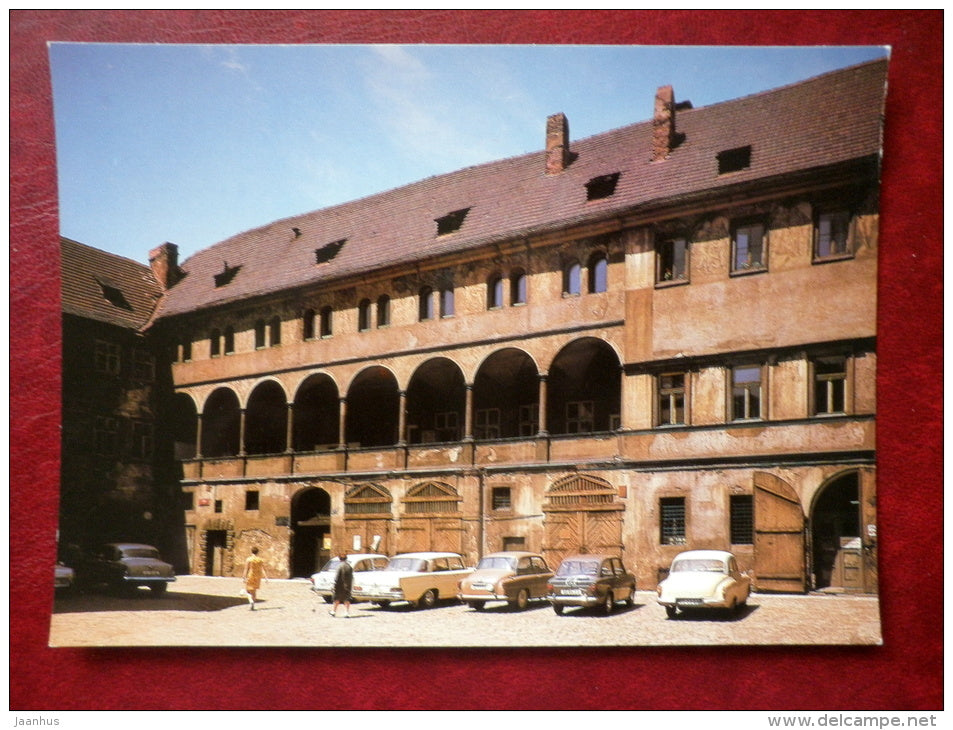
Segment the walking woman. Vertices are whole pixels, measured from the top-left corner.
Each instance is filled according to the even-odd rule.
[[[255,610],[256,595],[257,591],[260,587],[262,579],[268,580],[264,566],[264,562],[258,555],[259,550],[256,546],[251,549],[252,555],[246,560],[243,578],[245,582],[245,589],[248,595],[251,610]]]

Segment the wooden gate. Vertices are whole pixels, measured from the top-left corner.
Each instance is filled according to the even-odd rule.
[[[354,550],[354,536],[361,537],[360,551],[369,553],[374,547],[376,537],[380,539],[375,551],[384,554],[390,554],[390,532],[392,521],[392,498],[389,491],[381,485],[369,483],[357,485],[348,490],[344,498],[346,539],[350,550]]]
[[[805,521],[799,498],[791,486],[781,479],[769,473],[754,472],[754,557],[757,589],[762,591],[803,592],[807,591],[807,575],[805,541]]]
[[[413,487],[402,501],[403,511],[398,529],[397,552],[437,551],[458,552],[463,551],[463,522],[460,510],[461,497],[451,485],[435,482],[428,482]]]
[[[612,485],[599,478],[583,475],[573,475],[556,481],[548,493],[548,500],[543,509],[545,516],[545,539],[542,553],[553,569],[568,555],[580,552],[607,553],[620,556],[623,550],[622,537],[622,516],[625,506],[615,501],[616,492]]]

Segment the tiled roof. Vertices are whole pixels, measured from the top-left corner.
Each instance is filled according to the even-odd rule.
[[[61,237],[62,309],[64,313],[99,321],[125,328],[138,329],[147,323],[153,312],[162,291],[149,266]]]
[[[239,234],[192,255],[182,266],[187,275],[165,295],[157,316],[164,317],[294,287],[317,284],[364,271],[439,255],[595,220],[758,179],[808,170],[879,155],[887,63],[880,60],[840,70],[781,88],[705,107],[676,112],[676,131],[685,138],[664,161],[651,163],[653,123],[649,120],[569,143],[574,159],[563,172],[545,175],[545,150],[459,170],[354,201],[278,221]],[[720,151],[751,145],[751,167],[719,177],[717,156]],[[594,178],[620,172],[613,195],[587,202],[586,183]],[[438,237],[436,219],[467,209],[460,229]],[[316,250],[338,243],[331,260],[316,264]],[[239,267],[226,284],[216,287],[215,276],[224,272],[226,261],[229,268]]]

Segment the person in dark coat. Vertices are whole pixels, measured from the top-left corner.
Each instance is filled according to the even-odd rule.
[[[351,600],[353,579],[353,568],[347,560],[347,554],[342,551],[339,555],[339,565],[335,575],[333,594],[334,601],[332,610],[329,612],[332,617],[336,616],[338,607],[343,601],[346,611],[346,617],[349,617],[349,612]]]

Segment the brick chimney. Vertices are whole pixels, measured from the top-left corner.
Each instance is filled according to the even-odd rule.
[[[652,161],[655,162],[665,160],[676,144],[677,137],[675,127],[675,107],[673,87],[669,86],[658,87],[655,97],[653,128]]]
[[[167,242],[149,252],[149,263],[155,277],[164,290],[168,290],[180,280],[181,274],[178,264],[178,248],[176,244]]]
[[[546,130],[546,175],[558,174],[568,166],[570,159],[568,120],[562,112],[548,116]]]

